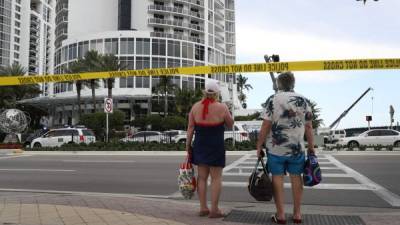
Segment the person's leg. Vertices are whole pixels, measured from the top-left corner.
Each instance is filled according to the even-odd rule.
[[[284,203],[284,176],[282,175],[273,175],[272,178],[274,196],[274,200],[277,212],[276,213],[277,217],[281,220],[285,220]]]
[[[301,219],[301,204],[303,193],[303,184],[301,175],[290,175],[292,188],[293,200],[293,205],[294,203],[293,210],[293,218],[296,219]]]
[[[209,210],[207,204],[207,193],[208,179],[210,171],[210,168],[207,166],[203,165],[199,165],[198,167],[198,171],[197,190],[200,203],[200,212],[205,212]]]
[[[268,162],[267,160],[269,170],[272,175],[273,193],[274,200],[276,208],[276,213],[277,219],[281,220],[285,220],[284,203],[284,173],[286,168],[285,167],[285,157],[283,156],[279,156],[271,154],[268,154]]]
[[[223,168],[221,167],[212,167],[210,168],[211,182],[211,213],[215,214],[219,214],[221,213],[218,206],[222,183],[222,172]]]
[[[301,174],[304,172],[305,157],[304,153],[296,156],[292,156],[289,160],[288,163],[288,171],[290,175],[291,181],[292,190],[293,198],[293,218],[299,220],[301,219],[301,203],[303,195],[303,182]]]

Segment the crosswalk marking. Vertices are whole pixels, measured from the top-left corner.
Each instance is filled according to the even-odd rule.
[[[368,178],[340,162],[331,155],[326,154],[318,156],[320,167],[322,171],[322,178],[352,178],[358,182],[357,184],[339,183],[324,183],[324,182],[312,187],[304,187],[307,189],[334,190],[362,190],[373,191],[375,194],[394,207],[400,207],[400,197],[374,182]],[[225,177],[243,177],[243,182],[231,181],[223,181],[223,186],[228,187],[247,187],[248,185],[247,178],[251,175],[251,171],[254,169],[257,158],[253,152],[253,154],[249,153],[233,163],[225,167],[223,175]],[[284,183],[284,188],[290,188],[292,184],[288,183]],[[342,173],[330,173],[334,170],[344,171]]]

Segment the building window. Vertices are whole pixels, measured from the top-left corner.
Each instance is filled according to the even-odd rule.
[[[98,52],[99,53],[103,53],[103,40],[101,39],[97,39],[99,40],[91,40],[90,45],[90,50],[94,50]]]
[[[150,58],[148,57],[136,57],[136,69],[138,70],[150,68]],[[150,81],[149,77],[137,76],[136,79],[136,88],[149,88],[150,85]]]
[[[78,49],[78,58],[82,58],[85,57],[85,56],[89,49],[89,42],[87,41],[83,42],[79,42]]]
[[[152,60],[152,68],[165,68],[166,66],[166,59],[164,58],[153,57]]]
[[[136,54],[141,55],[150,55],[150,39],[144,38],[146,39],[141,38],[137,38],[139,39],[136,39]]]
[[[103,53],[107,54],[111,54],[115,55],[118,54],[118,39],[114,38],[115,39],[105,39],[105,52]]]
[[[204,61],[204,46],[196,45],[195,46],[195,59],[198,60]]]
[[[132,38],[123,38],[121,39],[120,48],[120,54],[134,54],[134,39]]]
[[[167,63],[167,67],[171,68],[180,67],[180,59],[178,59],[168,58]]]
[[[193,59],[194,57],[194,51],[193,44],[185,42],[183,42],[182,45],[182,58],[184,58]]]
[[[161,39],[153,39],[152,42],[152,55],[160,55],[165,56],[166,54],[166,44],[165,40]]]
[[[179,41],[175,41],[169,40],[168,43],[168,56],[176,57],[180,57],[180,52],[181,48],[180,47],[180,43]]]
[[[182,77],[182,89],[184,89],[184,88],[193,90],[194,88],[194,81],[193,77]]]
[[[134,68],[134,57],[120,57],[119,62],[120,60],[121,68],[124,70],[133,70]],[[124,78],[120,78],[120,88],[133,88],[134,86],[134,77],[132,76],[130,77]]]
[[[72,60],[77,58],[77,44],[72,44],[68,46],[69,52],[69,58],[67,59]]]

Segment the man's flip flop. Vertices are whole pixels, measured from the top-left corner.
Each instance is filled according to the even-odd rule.
[[[286,220],[278,219],[277,215],[275,214],[271,216],[271,220],[273,223],[280,224],[286,224]]]
[[[293,218],[292,220],[294,224],[301,224],[302,223],[302,219],[297,219]]]
[[[220,212],[215,213],[211,212],[210,213],[208,217],[211,218],[224,218],[226,215],[224,213]]]
[[[201,217],[203,217],[209,215],[210,211],[208,210],[202,210],[197,214]]]

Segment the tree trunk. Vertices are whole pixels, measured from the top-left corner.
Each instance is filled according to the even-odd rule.
[[[164,95],[164,117],[166,117],[168,113],[168,92],[165,92]]]
[[[111,79],[107,79],[107,83],[108,93],[108,98],[112,98],[112,92],[113,80]]]
[[[78,111],[78,124],[81,117],[81,91],[82,85],[79,81],[77,84],[76,82],[77,95]]]
[[[93,113],[97,112],[96,111],[96,102],[95,87],[96,89],[95,84],[95,80],[90,80],[91,89],[92,93],[92,97],[93,109]]]

